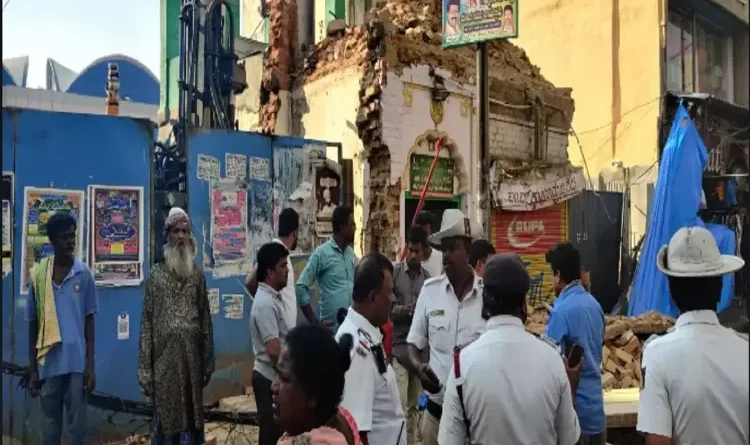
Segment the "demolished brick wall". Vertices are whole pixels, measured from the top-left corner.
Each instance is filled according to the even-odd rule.
[[[270,134],[275,134],[277,117],[282,105],[279,91],[289,91],[291,86],[296,55],[297,35],[297,5],[296,0],[269,0],[268,4],[270,24],[268,53],[261,87],[261,102],[260,125],[263,133]]]
[[[390,256],[398,249],[400,234],[399,208],[400,184],[390,184],[391,166],[390,150],[382,139],[381,96],[387,71],[401,76],[405,67],[422,65],[438,67],[450,73],[453,81],[466,85],[475,85],[476,50],[471,46],[445,50],[441,48],[441,16],[442,4],[440,0],[389,0],[378,2],[368,15],[367,26],[341,29],[334,33],[328,30],[328,37],[314,46],[306,59],[301,75],[297,80],[301,84],[312,82],[339,70],[354,67],[362,71],[357,129],[364,148],[362,159],[368,161],[369,173],[365,178],[365,189],[369,189],[369,211],[364,217],[362,246],[365,251],[378,250]],[[514,104],[525,105],[536,100],[549,105],[564,116],[559,122],[566,132],[573,113],[573,103],[569,89],[557,88],[542,76],[539,68],[531,63],[523,50],[509,41],[489,42],[491,90],[494,99]],[[546,122],[553,124],[556,117],[550,116]],[[504,94],[494,98],[498,91]]]
[[[367,160],[369,167],[369,175],[366,179],[369,186],[369,211],[364,229],[363,247],[365,251],[378,251],[394,259],[399,243],[399,209],[400,181],[395,184],[390,184],[391,170],[391,155],[388,146],[383,142],[382,111],[382,93],[386,83],[388,68],[384,57],[386,50],[385,25],[382,21],[372,18],[366,27],[367,56],[363,65],[364,72],[360,82],[360,107],[358,111],[356,126],[364,147],[363,158]]]

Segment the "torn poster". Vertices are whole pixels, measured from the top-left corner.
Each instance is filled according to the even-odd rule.
[[[9,276],[12,270],[13,252],[13,204],[14,176],[13,172],[3,172],[2,177],[2,182],[0,185],[0,199],[2,199],[2,277]]]
[[[208,290],[208,298],[210,311],[211,315],[217,315],[220,311],[219,288],[212,288]]]
[[[227,264],[235,264],[243,262],[246,258],[248,247],[247,222],[247,190],[233,179],[226,179],[212,182],[212,187],[210,193],[211,221],[211,245],[213,252],[214,267],[218,267]]]
[[[139,285],[142,281],[142,266],[144,253],[143,244],[144,211],[143,206],[143,187],[111,186],[89,186],[90,220],[89,244],[91,251],[89,258],[90,267],[94,271],[96,283],[100,285]]]
[[[225,153],[225,177],[227,178],[246,179],[247,175],[247,163],[245,155],[241,154]]]
[[[270,181],[270,166],[269,159],[265,158],[254,157],[250,157],[249,161],[250,179],[258,181]]]
[[[221,297],[224,303],[224,317],[227,319],[231,319],[238,320],[243,318],[244,314],[244,295],[240,294],[226,294]]]
[[[198,179],[207,180],[218,180],[220,177],[220,164],[218,159],[214,157],[206,155],[198,155],[197,171],[197,175]]]
[[[2,276],[4,277],[10,273],[11,253],[12,248],[11,233],[12,229],[11,220],[11,206],[9,200],[3,199],[2,202],[2,259],[3,257],[2,266]]]
[[[47,235],[47,223],[50,217],[56,213],[61,212],[70,213],[77,222],[76,246],[74,252],[78,258],[83,258],[82,240],[84,191],[78,190],[67,190],[46,188],[24,187],[24,203],[21,262],[22,266],[19,286],[22,294],[28,294],[29,272],[35,263],[48,256],[52,255],[53,250]]]

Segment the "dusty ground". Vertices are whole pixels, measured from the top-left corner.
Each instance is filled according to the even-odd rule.
[[[254,426],[219,422],[215,423],[208,423],[205,425],[206,445],[258,445],[258,428]],[[221,400],[219,404],[219,410],[223,411],[254,412],[256,408],[255,401],[251,388],[246,388],[247,395],[231,397]],[[106,445],[150,445],[150,441],[148,437],[144,436],[138,436],[115,441],[106,442]],[[7,442],[3,438],[3,445]]]

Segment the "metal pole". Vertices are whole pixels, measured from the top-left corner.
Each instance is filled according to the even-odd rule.
[[[484,235],[489,239],[490,220],[491,222],[489,191],[489,72],[489,65],[487,42],[482,42],[478,44],[477,58],[477,82],[479,89],[479,147],[481,171],[480,180],[480,201],[482,208]]]

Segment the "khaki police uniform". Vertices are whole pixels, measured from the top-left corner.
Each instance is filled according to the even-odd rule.
[[[483,444],[503,443],[524,445],[575,445],[579,438],[580,430],[566,370],[557,345],[550,339],[537,337],[525,331],[522,321],[515,316],[502,315],[491,318],[487,323],[487,330],[481,337],[460,352],[460,375],[457,379],[453,370],[447,381],[438,441],[440,445],[464,445],[467,441],[467,430],[464,415],[468,421],[471,438],[470,443]],[[462,387],[463,407],[458,395],[457,385]]]
[[[401,404],[395,374],[385,355],[382,343],[383,339],[381,331],[355,310],[351,308],[336,334],[337,341],[343,334],[350,334],[353,338],[353,347],[351,353],[351,365],[345,376],[345,385],[342,406],[351,413],[360,431],[368,433],[369,445],[407,445],[407,434],[404,415]]]
[[[675,444],[684,445],[728,444],[750,444],[750,419],[749,347],[747,339],[720,325],[715,311],[703,311],[685,312],[678,319],[672,332],[660,337],[653,337],[645,343],[642,362],[643,386],[640,393],[637,430],[642,432],[671,438]]]
[[[411,327],[406,341],[422,350],[429,347],[429,364],[443,386],[448,379],[453,362],[453,355],[455,347],[463,347],[475,340],[484,332],[486,321],[482,317],[482,297],[483,287],[481,278],[475,275],[472,289],[462,302],[459,299],[445,274],[426,280],[417,301]],[[444,389],[437,394],[429,394],[427,412],[423,414],[421,429],[423,445],[437,445],[439,423],[442,409]]]

